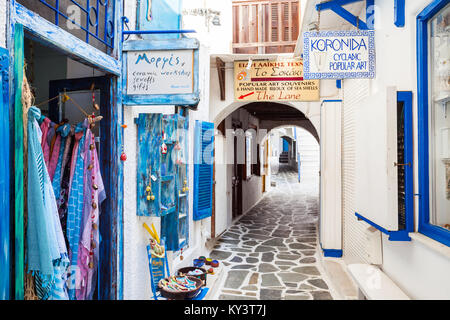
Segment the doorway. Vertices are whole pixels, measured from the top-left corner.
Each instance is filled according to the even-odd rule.
[[[35,101],[34,105],[39,106],[43,118],[48,118],[51,129],[55,125],[62,126],[62,122],[71,126],[82,123],[89,115],[102,116],[102,120],[89,125],[93,134],[93,143],[97,148],[99,168],[105,189],[106,199],[98,207],[99,222],[92,224],[92,228],[99,231],[99,238],[93,249],[99,250],[97,268],[98,272],[92,276],[92,294],[89,295],[91,299],[118,299],[121,294],[120,277],[120,247],[119,243],[120,223],[120,181],[121,169],[119,149],[120,130],[117,99],[113,99],[117,92],[117,85],[119,78],[86,64],[81,60],[74,61],[67,52],[55,49],[55,44],[51,45],[44,40],[23,30],[22,25],[16,25],[15,49],[16,61],[14,67],[16,75],[23,71],[25,66],[25,76],[31,86],[31,94]],[[14,273],[15,281],[15,299],[24,299],[25,279],[31,279],[23,273],[25,269],[23,251],[16,252]],[[17,197],[24,188],[20,186],[15,188],[16,198],[16,226],[23,223],[18,212],[27,198]],[[22,248],[26,240],[26,233],[21,233],[16,227],[15,234],[16,248]],[[16,155],[23,154],[23,146],[16,146],[15,166],[24,160]],[[16,90],[16,97],[22,95],[22,90]],[[52,144],[48,143],[54,151],[54,143],[52,138]],[[92,188],[96,190],[97,185],[93,183]],[[23,107],[16,102],[16,108]],[[64,94],[72,98],[68,101]],[[57,168],[55,172],[64,172]],[[61,150],[54,155],[62,154]],[[15,88],[23,88],[20,84]],[[26,162],[21,165],[27,166]]]
[[[244,164],[239,161],[239,155],[241,155],[243,150],[239,150],[240,145],[240,141],[239,137],[234,134],[233,148],[234,156],[232,178],[232,218],[233,220],[237,218],[242,215],[243,211],[242,191],[244,167]],[[233,125],[233,129],[235,132],[242,131],[242,125],[234,123]]]

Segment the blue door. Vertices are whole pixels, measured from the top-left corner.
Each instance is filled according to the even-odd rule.
[[[281,138],[283,139],[283,152],[289,152],[289,143],[285,138]]]

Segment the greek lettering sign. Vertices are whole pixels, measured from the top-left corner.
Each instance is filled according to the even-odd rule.
[[[304,32],[304,47],[303,51],[304,67],[304,79],[336,79],[375,78],[375,50],[374,31],[360,30],[358,31],[340,31]]]
[[[235,101],[319,101],[319,80],[311,80],[305,81],[303,77],[303,61],[300,59],[283,59],[281,60],[274,60],[270,61],[266,60],[253,61],[252,65],[248,69],[249,61],[236,61],[234,65],[234,73]]]
[[[194,50],[174,50],[172,51],[130,51],[127,55],[127,95],[142,94],[189,94],[194,92]]]

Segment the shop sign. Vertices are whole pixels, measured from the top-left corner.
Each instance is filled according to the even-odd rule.
[[[304,65],[304,79],[344,79],[375,78],[375,48],[374,31],[370,30],[358,30],[356,31],[339,31],[307,32],[303,33],[304,41],[303,53]]]
[[[194,50],[175,50],[171,51],[130,51],[127,55],[127,94],[131,95],[192,94],[194,91]]]
[[[319,101],[319,80],[309,80],[305,81],[303,77],[303,61],[300,59],[281,59],[279,60],[263,60],[253,61],[250,65],[249,61],[236,61],[234,65],[234,75],[235,101]]]

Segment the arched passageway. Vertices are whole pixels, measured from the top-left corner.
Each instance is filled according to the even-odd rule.
[[[215,213],[213,219],[216,235],[220,235],[210,257],[222,260],[224,265],[229,269],[216,299],[245,299],[251,296],[261,299],[332,299],[332,293],[317,263],[319,202],[318,145],[319,138],[316,129],[303,113],[297,109],[283,104],[273,103],[252,103],[231,111],[216,124],[218,131],[216,137]],[[308,144],[313,142],[316,156],[315,179],[299,179],[298,153],[302,151],[302,140],[309,136]],[[283,152],[283,137],[288,143],[289,163],[280,163],[280,151]],[[277,169],[275,173],[273,162],[277,162]]]

